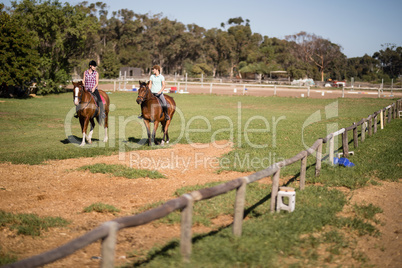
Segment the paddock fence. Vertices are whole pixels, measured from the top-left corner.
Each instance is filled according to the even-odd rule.
[[[307,163],[307,156],[315,154],[315,176],[319,176],[323,157],[322,148],[325,142],[329,148],[329,159],[332,164],[334,149],[334,140],[338,135],[342,135],[342,141],[343,157],[349,157],[349,147],[348,132],[353,131],[353,147],[358,148],[358,127],[360,127],[361,141],[365,141],[367,131],[368,138],[377,133],[379,124],[382,130],[391,120],[401,116],[402,108],[402,98],[394,103],[377,111],[356,123],[328,135],[324,138],[317,139],[311,147],[288,159],[276,163],[263,170],[254,173],[248,176],[238,178],[216,186],[187,193],[177,198],[168,201],[158,207],[139,214],[115,219],[104,223],[83,235],[57,248],[29,258],[4,266],[8,268],[15,267],[35,267],[45,265],[68,256],[81,249],[101,239],[101,268],[114,267],[116,240],[119,230],[143,225],[164,217],[176,210],[181,210],[181,226],[180,251],[184,262],[189,262],[192,250],[192,219],[194,202],[208,199],[236,190],[234,209],[234,218],[232,226],[232,233],[239,238],[242,233],[242,227],[244,215],[245,199],[247,184],[252,183],[267,177],[272,177],[272,185],[270,207],[271,214],[275,211],[277,195],[278,195],[280,173],[282,168],[300,162],[300,178],[299,189],[303,190],[305,186]]]
[[[301,93],[301,97],[309,97],[313,94],[317,95],[317,93],[324,95],[327,94],[338,94],[343,98],[346,96],[361,95],[381,98],[382,97],[399,97],[402,92],[402,88],[386,88],[381,86],[377,87],[327,87],[319,87],[305,83],[293,84],[256,83],[256,81],[224,81],[217,79],[210,81],[193,81],[189,81],[173,79],[174,80],[166,80],[166,89],[165,93],[178,93],[182,94],[189,93],[216,94],[231,94],[242,95],[253,94],[259,91],[259,94],[269,92],[270,95],[276,96],[284,92],[292,92],[297,95]],[[121,79],[99,79],[104,84],[100,87],[106,91],[135,91],[140,78],[126,78],[122,77]]]

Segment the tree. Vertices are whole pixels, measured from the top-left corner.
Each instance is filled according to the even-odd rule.
[[[321,81],[324,81],[324,74],[327,70],[331,63],[337,60],[341,62],[346,60],[346,56],[341,52],[341,46],[330,42],[330,41],[323,38],[314,34],[308,34],[305,32],[301,32],[295,35],[286,36],[287,40],[295,43],[294,50],[295,54],[304,61],[312,63],[317,66],[321,75]]]
[[[377,74],[379,70],[377,66],[379,66],[380,62],[372,57],[366,54],[362,57],[359,57],[351,58],[347,60],[346,75],[350,78],[354,77],[353,78],[369,82],[377,79]]]
[[[228,24],[236,24],[235,26],[231,26],[228,30],[229,37],[232,39],[231,45],[233,46],[232,51],[233,51],[232,56],[229,60],[231,65],[230,72],[230,76],[233,77],[235,67],[238,66],[241,61],[246,61],[249,53],[258,49],[258,44],[261,40],[261,35],[253,35],[249,23],[248,19],[246,25],[240,25],[245,21],[240,17],[237,18],[233,18],[229,19]]]
[[[380,68],[382,69],[384,73],[388,74],[391,78],[396,78],[400,75],[402,74],[402,47],[396,47],[396,45],[387,43],[382,45],[385,49],[378,52],[374,53],[373,58],[378,59],[380,62]]]
[[[59,85],[64,83],[69,79],[72,68],[70,61],[73,58],[82,57],[86,51],[88,43],[87,37],[93,33],[98,31],[99,27],[97,17],[89,16],[81,6],[71,6],[67,3],[63,6],[59,1],[46,1],[37,5],[36,0],[25,0],[19,3],[12,2],[13,12],[13,18],[33,36],[32,41],[35,45],[40,57],[40,62],[38,66],[41,80],[46,83],[46,87],[43,92],[59,91]]]
[[[151,65],[157,64],[164,68],[171,64],[166,60],[171,59],[176,57],[177,53],[180,53],[180,47],[178,44],[182,38],[185,30],[185,26],[181,23],[176,21],[172,21],[167,18],[162,18],[162,14],[158,14],[149,19],[146,15],[141,17],[142,21],[141,21],[143,29],[144,29],[142,33],[143,40],[141,43],[141,47],[149,52],[151,57]]]
[[[0,4],[0,84],[5,83],[10,86],[18,86],[20,87],[38,78],[39,73],[37,68],[39,61],[39,53],[35,50],[36,46],[35,42],[32,41],[32,34],[22,27],[18,21],[13,18],[3,10],[5,4]]]

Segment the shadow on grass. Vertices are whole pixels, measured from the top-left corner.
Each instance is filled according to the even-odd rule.
[[[138,143],[142,145],[146,143],[148,141],[145,139],[140,139],[132,137],[129,137],[128,140],[128,142],[137,143]]]
[[[127,141],[132,143],[136,143],[142,146],[148,146],[148,139],[146,138],[140,139],[132,137],[129,137]],[[156,138],[155,141],[156,141],[156,146],[159,146],[161,144],[162,140],[161,138]],[[153,145],[154,147],[155,143],[154,141],[152,147]]]
[[[135,262],[123,267],[136,267],[142,265],[148,264],[157,257],[165,255],[169,252],[168,251],[176,249],[180,247],[180,242],[178,241],[172,241],[167,244],[161,248],[155,251],[146,258],[146,259]],[[204,234],[199,234],[195,235],[192,239],[192,244],[194,244],[199,241],[205,238],[212,236],[214,236],[223,230],[226,229],[232,225],[233,224],[228,224],[230,225],[223,226],[217,229]]]
[[[69,143],[76,144],[81,144],[82,140],[82,137],[80,138],[74,135],[69,135],[71,136],[67,136],[69,137],[63,140],[60,140],[61,143],[66,144],[71,144]],[[99,139],[93,138],[92,137],[92,141],[99,141]]]

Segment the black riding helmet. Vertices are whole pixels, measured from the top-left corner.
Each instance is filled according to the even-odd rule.
[[[92,66],[96,67],[97,65],[97,63],[93,60],[89,62],[89,66]]]

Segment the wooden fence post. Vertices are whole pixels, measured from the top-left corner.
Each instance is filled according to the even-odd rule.
[[[356,127],[353,128],[353,136],[354,144],[354,148],[357,148],[358,146],[358,139],[357,126],[355,122],[352,124]]]
[[[272,184],[271,197],[270,212],[273,213],[275,212],[276,208],[276,201],[278,193],[279,186],[280,170],[279,168],[278,171],[274,173],[273,177],[272,178]]]
[[[394,103],[392,104],[393,110],[392,117],[393,115],[392,119],[396,119],[396,113],[397,115],[396,110],[397,110],[396,107],[396,103]]]
[[[323,141],[324,140],[320,139],[320,143],[317,149],[316,158],[316,163],[315,176],[318,177],[320,176],[321,165],[322,153],[322,147]]]
[[[369,118],[368,131],[369,138],[370,136],[371,138],[373,130],[372,129],[372,124],[373,126],[372,121],[372,117],[370,114]]]
[[[343,152],[343,156],[346,158],[348,158],[349,153],[348,142],[348,132],[346,129],[342,134],[342,142]]]
[[[374,116],[373,124],[374,122],[373,133],[375,134],[377,131],[377,126],[378,120],[377,119],[377,115]]]
[[[332,166],[334,163],[334,136],[332,136],[329,141],[329,158],[331,159],[329,159]]]
[[[361,125],[361,141],[364,142],[365,140],[365,131],[366,133],[367,122],[365,118],[363,122]]]
[[[244,209],[246,192],[247,178],[243,178],[243,182],[239,188],[237,188],[235,204],[235,208],[233,225],[232,229],[233,235],[240,237],[242,233],[242,225],[244,214]]]
[[[398,116],[398,100],[395,104],[394,102],[394,118],[395,120]]]
[[[194,200],[192,196],[188,194],[183,195],[188,199],[188,202],[185,208],[182,210],[181,215],[181,232],[180,249],[182,257],[184,262],[190,262],[190,258],[192,250],[192,229],[191,231],[192,224],[192,220],[193,206]]]
[[[101,267],[104,268],[114,268],[115,249],[117,234],[119,224],[117,222],[113,221],[109,221],[109,222],[104,223],[104,225],[108,226],[109,230],[108,235],[102,240],[101,257],[102,255],[101,262]]]
[[[392,108],[393,108],[391,104],[390,107],[388,110],[388,123],[390,123],[392,118]]]
[[[308,155],[304,156],[301,160],[300,178],[300,190],[304,190],[305,186],[306,171],[307,161],[307,156]]]

